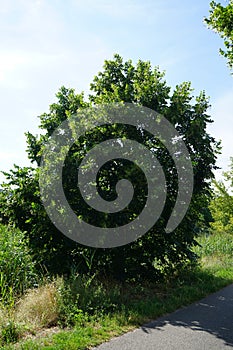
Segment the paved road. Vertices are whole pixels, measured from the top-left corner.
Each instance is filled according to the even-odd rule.
[[[110,342],[105,343],[98,347],[93,349],[104,350],[224,350],[233,348],[233,284],[209,296],[202,300],[187,307],[180,309],[175,312],[160,318],[135,330],[117,338],[112,339]]]

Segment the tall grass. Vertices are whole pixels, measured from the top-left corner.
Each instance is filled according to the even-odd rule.
[[[201,257],[208,256],[233,256],[233,234],[216,232],[217,233],[211,234],[211,233],[200,236],[198,241],[199,241],[200,246],[195,247],[195,250],[197,254]]]
[[[45,285],[39,286],[38,288],[30,290],[22,297],[20,298],[15,307],[15,319],[17,323],[25,325],[30,325],[31,330],[32,330],[44,327],[50,327],[56,324],[58,319],[59,314],[57,298],[57,287],[54,281]]]
[[[35,287],[37,279],[37,275],[35,271],[34,264],[25,236],[20,230],[0,225],[0,344],[15,342],[20,338],[20,328],[15,319],[15,310],[14,308],[18,298],[23,295],[28,288]]]
[[[12,303],[14,297],[21,295],[30,287],[36,284],[37,276],[35,272],[34,265],[29,249],[27,245],[27,241],[24,234],[20,230],[0,225],[0,303]]]

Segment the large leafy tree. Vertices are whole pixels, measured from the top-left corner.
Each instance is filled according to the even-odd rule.
[[[212,121],[207,113],[210,104],[203,91],[194,99],[191,83],[181,83],[172,92],[164,79],[164,74],[157,67],[153,68],[150,63],[139,60],[135,66],[131,60],[124,62],[120,55],[115,55],[113,60],[106,60],[102,71],[96,76],[91,84],[91,93],[87,102],[82,94],[76,94],[74,90],[62,87],[57,94],[57,102],[50,106],[49,113],[45,113],[40,116],[40,127],[43,132],[39,137],[27,132],[28,155],[35,167],[25,168],[16,167],[6,174],[8,182],[2,185],[1,200],[1,218],[3,222],[12,223],[27,232],[37,260],[47,268],[56,272],[65,272],[75,263],[82,272],[86,267],[112,274],[120,279],[126,276],[157,276],[165,266],[176,267],[194,259],[191,248],[201,227],[206,220],[205,210],[208,206],[210,191],[210,180],[213,176],[212,172],[215,167],[217,143],[206,131],[207,125]],[[177,229],[170,234],[165,232],[165,228],[175,202],[178,188],[177,175],[174,162],[165,147],[150,134],[129,126],[121,125],[102,126],[84,135],[72,146],[66,159],[64,170],[64,189],[68,200],[74,211],[88,221],[99,226],[107,226],[120,225],[139,213],[145,203],[145,178],[140,170],[134,165],[126,161],[108,162],[99,173],[100,193],[108,200],[114,198],[116,178],[127,177],[134,185],[136,198],[129,207],[127,213],[123,211],[122,215],[93,215],[81,197],[77,183],[77,169],[86,152],[94,145],[106,139],[118,136],[134,139],[144,144],[152,150],[162,165],[165,172],[167,184],[167,200],[161,218],[149,232],[135,242],[122,247],[107,249],[97,249],[85,247],[68,239],[60,233],[50,221],[41,203],[38,182],[40,160],[47,140],[60,124],[79,109],[110,102],[129,102],[150,108],[164,115],[176,128],[185,142],[191,156],[194,172],[194,191],[191,204],[185,217]],[[153,266],[156,261],[157,271]]]
[[[226,6],[223,5],[214,1],[211,1],[210,6],[211,7],[210,12],[209,18],[205,18],[205,21],[209,27],[220,35],[224,39],[225,50],[220,49],[220,53],[226,58],[231,69],[232,69],[233,65],[233,1],[230,0]]]

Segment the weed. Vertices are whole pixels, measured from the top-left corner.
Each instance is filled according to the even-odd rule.
[[[18,341],[20,335],[20,331],[18,326],[16,325],[14,321],[10,320],[6,323],[1,325],[1,340],[3,344],[6,343],[13,343]]]

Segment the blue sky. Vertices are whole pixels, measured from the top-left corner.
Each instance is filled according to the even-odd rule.
[[[159,66],[161,70],[165,70],[167,83],[172,87],[184,81],[191,81],[197,95],[202,89],[210,96],[211,108],[209,112],[214,122],[209,129],[210,133],[218,139],[222,139],[223,150],[217,164],[226,170],[230,155],[233,156],[232,147],[233,125],[231,121],[233,110],[233,79],[224,59],[219,55],[218,49],[224,45],[218,35],[207,29],[203,22],[204,16],[208,16],[209,0],[122,0],[114,1],[98,0],[0,0],[0,88],[1,116],[0,141],[0,170],[8,171],[15,163],[22,166],[29,165],[25,151],[26,147],[24,132],[38,133],[38,115],[48,111],[48,106],[55,101],[55,94],[62,85],[75,88],[77,92],[88,91],[90,83],[97,72],[101,70],[104,60],[112,58],[114,53],[119,53],[125,60],[130,58],[135,62],[139,59],[148,60],[155,66]]]

